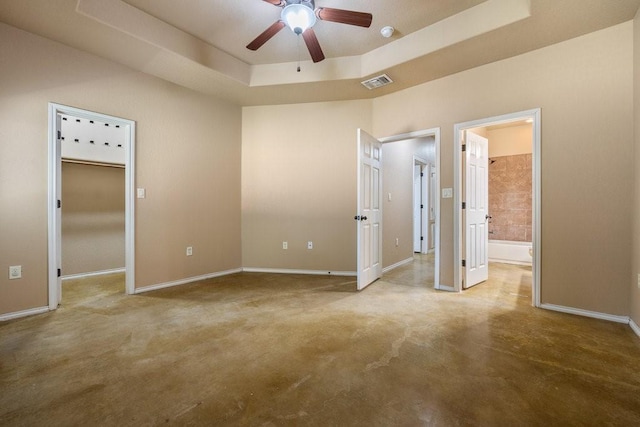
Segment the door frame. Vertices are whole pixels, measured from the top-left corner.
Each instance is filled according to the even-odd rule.
[[[135,294],[135,191],[134,187],[135,167],[135,121],[50,102],[48,106],[48,300],[49,310],[57,309],[61,296],[59,289],[60,278],[57,270],[62,268],[58,261],[61,257],[61,238],[60,227],[61,209],[57,207],[57,202],[61,196],[58,191],[61,180],[61,148],[57,138],[59,127],[58,114],[63,114],[85,119],[112,123],[120,125],[125,131],[125,274],[125,289],[127,294]]]
[[[438,196],[441,191],[440,187],[441,165],[441,152],[440,147],[441,131],[438,127],[379,138],[378,138],[383,144],[425,137],[433,137],[435,145],[435,191]],[[440,284],[440,226],[441,222],[440,217],[440,197],[434,197],[435,211],[435,227],[434,250],[435,254],[434,269],[434,288],[438,290],[444,290],[451,291],[451,287]],[[384,171],[384,163],[383,165],[383,173]]]
[[[461,292],[462,285],[463,268],[461,264],[463,244],[462,240],[462,211],[461,207],[462,195],[462,150],[461,135],[463,131],[473,128],[490,126],[520,120],[532,119],[532,129],[533,184],[532,193],[533,197],[532,222],[532,244],[533,248],[532,267],[532,305],[539,308],[541,304],[540,294],[541,290],[540,280],[541,262],[541,153],[541,108],[537,108],[528,110],[455,124],[454,129],[454,153],[453,157],[454,181],[454,196],[453,200],[454,206],[454,252],[453,256],[454,266],[454,291]]]

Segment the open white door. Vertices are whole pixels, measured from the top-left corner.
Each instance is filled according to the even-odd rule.
[[[488,140],[469,131],[465,131],[465,197],[464,223],[465,237],[465,278],[462,287],[467,288],[487,280],[488,276],[488,221],[490,217],[488,211]]]
[[[381,172],[381,142],[358,128],[358,145],[357,214],[355,218],[357,222],[357,261],[358,265],[357,276],[357,289],[361,290],[374,281],[381,277],[382,270],[381,266],[382,238],[381,185],[382,181]]]
[[[422,252],[422,240],[423,236],[422,215],[422,205],[423,205],[421,180],[422,170],[422,164],[414,164],[413,196],[413,252],[418,253]]]

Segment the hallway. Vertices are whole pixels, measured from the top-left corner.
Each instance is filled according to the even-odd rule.
[[[432,276],[432,262],[419,256],[414,263],[394,270],[360,293],[355,292],[355,278],[343,277],[242,273],[134,296],[123,295],[122,274],[99,279],[100,290],[89,297],[81,288],[90,285],[87,279],[65,282],[64,305],[56,312],[0,323],[0,425],[8,425],[307,425],[367,425],[640,425],[640,342],[628,326],[531,308],[531,268],[492,263],[488,282],[459,294],[435,291],[424,279]]]

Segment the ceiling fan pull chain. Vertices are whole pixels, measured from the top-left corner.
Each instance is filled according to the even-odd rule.
[[[298,57],[297,72],[299,72],[301,71],[300,62],[300,55],[301,57],[300,50],[300,43],[301,35],[298,35],[297,38],[297,51]]]

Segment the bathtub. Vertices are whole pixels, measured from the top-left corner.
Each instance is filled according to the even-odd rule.
[[[488,245],[488,257],[490,262],[496,262],[513,264],[532,265],[532,257],[530,254],[529,250],[533,245],[529,242],[510,241],[498,240],[489,240]]]

